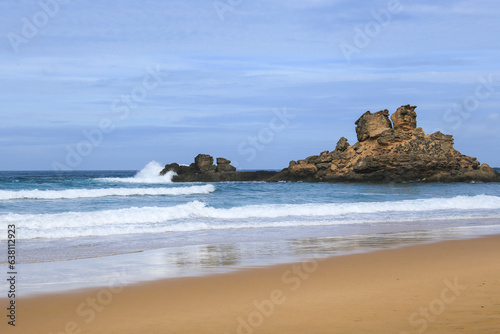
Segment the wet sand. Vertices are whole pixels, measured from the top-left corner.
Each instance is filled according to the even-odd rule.
[[[0,303],[3,314],[0,326],[2,333],[68,333],[246,333],[498,333],[500,321],[500,235],[474,239],[450,241],[313,260],[307,262],[241,270],[236,272],[202,277],[169,279],[125,286],[117,278],[104,283],[105,288],[16,299],[16,327],[7,325],[7,300],[3,298]]]

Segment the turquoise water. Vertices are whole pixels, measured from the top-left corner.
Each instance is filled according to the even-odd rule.
[[[318,255],[325,256],[410,242],[422,242],[467,237],[481,234],[498,233],[500,226],[500,183],[408,184],[353,184],[234,182],[208,184],[204,183],[171,183],[171,175],[157,176],[162,165],[152,162],[141,171],[8,172],[0,172],[0,220],[4,233],[0,234],[1,248],[6,244],[7,225],[16,224],[19,253],[18,262],[23,263],[33,282],[40,276],[36,263],[135,253],[148,254],[152,272],[162,265],[160,277],[196,274],[207,268],[266,264]],[[140,256],[126,260],[130,269]],[[79,275],[68,269],[67,275]]]

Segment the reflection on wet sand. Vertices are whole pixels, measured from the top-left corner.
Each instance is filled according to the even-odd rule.
[[[179,251],[174,253],[175,263],[178,267],[206,268],[215,268],[229,266],[234,266],[239,263],[241,256],[240,252],[236,244],[221,244],[217,245],[205,245],[196,247],[197,251],[193,253],[185,251]]]
[[[198,276],[226,272],[243,268],[267,266],[282,263],[298,262],[315,257],[323,257],[371,251],[376,249],[391,248],[412,244],[454,239],[460,239],[489,234],[499,234],[500,231],[489,227],[474,227],[470,228],[455,228],[445,229],[343,236],[298,238],[276,241],[225,243],[171,247],[112,256],[76,260],[26,264],[20,264],[18,269],[24,273],[23,290],[25,294],[45,293],[100,286],[117,276],[128,284],[157,279],[192,276]]]
[[[295,239],[290,242],[290,246],[293,250],[294,254],[306,257],[311,254],[322,255],[335,255],[339,253],[343,253],[360,252],[375,248],[391,248],[403,244],[409,244],[426,242],[432,240],[433,233],[429,231],[414,232],[410,237],[406,234],[389,233],[377,235],[365,235],[349,236],[299,239]]]

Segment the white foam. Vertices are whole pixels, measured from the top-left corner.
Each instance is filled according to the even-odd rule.
[[[207,185],[184,187],[154,188],[116,188],[94,189],[69,189],[57,191],[55,190],[28,190],[10,191],[0,190],[0,200],[27,199],[67,199],[90,198],[96,198],[112,196],[144,196],[149,195],[153,196],[164,195],[170,195],[175,196],[182,195],[207,194],[215,191],[215,186],[211,185]]]
[[[458,219],[477,216],[488,218],[500,218],[500,197],[481,195],[473,197],[459,196],[451,198],[437,198],[399,201],[345,203],[253,205],[229,208],[213,208],[198,200],[180,205],[168,207],[134,207],[116,210],[109,210],[90,212],[68,212],[56,214],[23,215],[19,214],[0,215],[0,220],[7,224],[16,224],[20,239],[69,237],[139,233],[156,233],[180,231],[193,231],[213,229],[228,229],[274,227],[312,225],[333,225],[363,223],[383,223],[388,216],[393,221],[402,221],[415,220],[414,212],[421,219]],[[480,210],[475,213],[466,210]],[[386,213],[382,219],[381,213]]]
[[[157,184],[172,183],[172,177],[177,174],[172,171],[167,172],[164,176],[160,175],[160,173],[164,167],[156,161],[153,161],[148,164],[132,178],[101,178],[95,179],[102,182],[121,183],[128,183],[151,184]]]

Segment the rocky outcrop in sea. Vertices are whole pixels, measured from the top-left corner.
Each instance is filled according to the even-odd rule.
[[[404,105],[389,117],[388,109],[372,113],[368,111],[361,116],[355,123],[358,142],[351,146],[344,136],[339,140],[334,151],[325,151],[298,161],[291,161],[288,167],[271,179],[275,181],[281,180],[292,181],[313,181],[336,182],[342,181],[399,182],[445,182],[500,181],[500,175],[492,168],[486,164],[481,164],[476,158],[463,155],[453,147],[454,141],[452,136],[436,132],[432,134],[426,134],[422,128],[417,128],[417,121],[416,106]]]
[[[264,181],[277,174],[277,171],[256,171],[252,172],[242,171],[237,172],[235,167],[231,165],[231,161],[220,157],[216,159],[217,165],[214,164],[214,158],[207,154],[199,154],[195,159],[193,163],[188,166],[182,165],[175,163],[168,164],[159,174],[164,175],[170,171],[173,171],[176,175],[173,176],[172,180],[176,182],[212,182],[235,181]]]
[[[372,113],[368,110],[355,123],[358,142],[351,146],[345,137],[340,138],[334,150],[328,151],[299,160],[290,162],[288,167],[279,172],[264,171],[250,172],[238,172],[227,159],[217,157],[217,165],[213,165],[213,157],[206,155],[198,155],[190,166],[180,166],[176,163],[165,166],[162,175],[171,170],[177,173],[173,181],[203,181],[207,182],[228,181],[269,181],[344,182],[500,182],[500,174],[488,165],[479,163],[476,158],[464,155],[454,148],[453,136],[437,132],[426,135],[423,129],[417,127],[416,106],[404,105],[391,115],[387,109]]]

